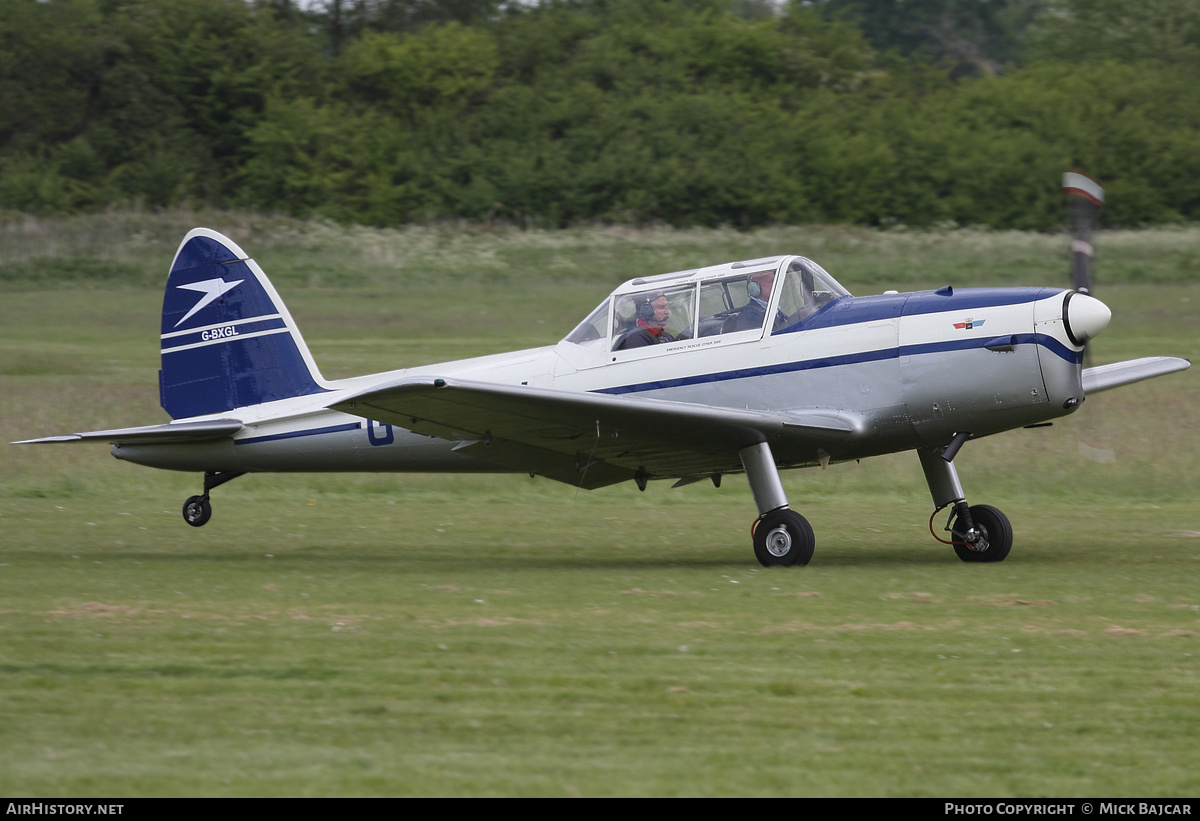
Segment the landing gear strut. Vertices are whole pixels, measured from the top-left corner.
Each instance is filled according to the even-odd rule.
[[[1013,536],[1011,525],[1005,515],[996,508],[986,505],[968,506],[956,469],[951,460],[963,441],[957,435],[951,446],[944,449],[919,449],[918,453],[933,500],[938,510],[953,504],[954,516],[948,528],[952,535],[952,544],[956,554],[963,562],[1002,562],[1011,551]]]
[[[752,532],[755,556],[764,567],[774,566],[807,565],[814,554],[815,538],[811,526],[804,517],[790,509],[768,443],[763,442],[741,449],[739,454],[748,479],[759,513]]]
[[[206,472],[204,476],[204,491],[202,495],[191,496],[185,502],[181,513],[186,523],[194,527],[200,527],[207,523],[211,517],[212,511],[209,495],[211,490],[244,474],[240,472]]]

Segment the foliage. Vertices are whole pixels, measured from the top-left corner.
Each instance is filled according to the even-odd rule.
[[[1030,26],[1045,5],[1044,0],[817,0],[816,5],[827,18],[855,20],[873,47],[880,51],[894,50],[908,58],[927,59],[945,67],[958,76],[994,76],[1018,61]]]
[[[1143,0],[1137,4],[1116,0],[1050,0],[1031,36],[1030,55],[1036,59],[1077,63],[1116,60],[1127,62],[1148,61],[1159,64],[1188,64],[1194,68],[1200,65],[1200,6],[1191,0]]]
[[[1086,167],[1111,193],[1104,217],[1115,225],[1141,225],[1200,219],[1200,195],[1194,189],[1200,114],[1196,79],[1197,11],[1181,0],[1155,0],[1132,9],[1104,0],[1049,0],[789,3],[785,5],[717,0],[580,0],[517,5],[478,0],[293,3],[232,0],[13,0],[0,8],[0,207],[38,213],[77,213],[123,203],[152,207],[230,205],[379,226],[445,219],[551,227],[592,223],[755,226],[819,221],[922,226],[947,223],[1042,230],[1058,227],[1062,210],[1057,181],[1066,167]]]

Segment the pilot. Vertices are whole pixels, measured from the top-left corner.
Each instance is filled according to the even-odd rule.
[[[635,325],[617,343],[613,350],[621,350],[637,348],[675,341],[674,337],[664,328],[670,316],[670,309],[666,295],[661,292],[645,295],[641,295],[636,298],[637,318]]]
[[[741,331],[761,328],[764,322],[775,279],[775,271],[768,271],[750,275],[747,281],[747,291],[751,298],[749,303],[739,312],[734,330]]]

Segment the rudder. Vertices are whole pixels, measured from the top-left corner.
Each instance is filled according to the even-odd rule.
[[[233,241],[210,229],[196,228],[184,238],[172,264],[164,295],[161,332],[160,402],[173,419],[220,413],[260,403],[324,392],[327,388],[290,314],[263,271]]]

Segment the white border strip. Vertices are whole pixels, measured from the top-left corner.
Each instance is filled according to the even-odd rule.
[[[291,328],[280,328],[242,335],[228,336],[186,345],[161,349],[160,354],[164,355],[213,345],[284,333],[290,333]]]
[[[219,323],[202,327],[198,327],[186,330],[172,332],[160,335],[160,339],[165,340],[181,336],[213,330],[224,327],[237,326],[260,321],[266,321],[284,318],[281,314],[278,313],[270,315],[264,315],[256,317],[228,322]]]

